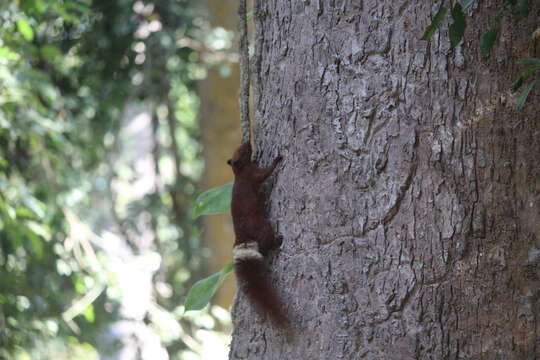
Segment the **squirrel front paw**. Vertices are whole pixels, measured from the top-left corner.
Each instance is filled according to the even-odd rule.
[[[275,238],[275,247],[278,248],[280,247],[283,241],[283,236],[281,235],[277,235]]]

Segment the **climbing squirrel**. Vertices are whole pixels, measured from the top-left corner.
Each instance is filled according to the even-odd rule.
[[[235,271],[240,289],[250,301],[258,313],[263,317],[268,316],[277,326],[284,327],[288,323],[281,303],[273,289],[267,275],[264,259],[270,249],[281,246],[281,237],[275,236],[270,223],[262,214],[262,200],[260,196],[260,186],[269,176],[282,158],[278,155],[268,167],[261,168],[251,160],[252,152],[251,144],[248,142],[241,145],[234,153],[232,158],[226,162],[232,167],[235,178],[232,192],[231,211],[235,235],[236,237],[233,250],[233,260],[235,267]]]

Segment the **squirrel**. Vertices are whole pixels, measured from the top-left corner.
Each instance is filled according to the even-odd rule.
[[[278,155],[268,167],[261,168],[251,160],[252,150],[250,143],[246,142],[235,151],[232,158],[226,162],[232,167],[235,178],[232,191],[231,212],[236,240],[233,249],[233,261],[240,290],[244,293],[259,314],[263,317],[267,316],[279,327],[287,326],[287,320],[281,303],[273,289],[266,273],[264,258],[270,249],[281,246],[282,238],[275,236],[270,223],[262,214],[262,201],[259,194],[261,185],[270,175],[282,158]]]

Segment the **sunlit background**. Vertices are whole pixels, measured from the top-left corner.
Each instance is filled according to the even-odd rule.
[[[228,214],[192,219],[194,200],[203,190],[229,182],[232,177],[225,161],[239,140],[236,0],[153,0],[4,0],[0,2],[0,360],[53,359],[161,360],[170,359],[227,359],[231,326],[229,310],[234,289],[230,278],[211,306],[200,312],[183,312],[187,290],[198,280],[218,270],[229,260],[232,234]]]

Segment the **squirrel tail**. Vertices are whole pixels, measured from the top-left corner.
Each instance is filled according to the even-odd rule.
[[[235,246],[233,250],[233,260],[235,267],[235,272],[240,290],[244,293],[259,314],[264,317],[267,316],[277,326],[282,328],[287,327],[288,320],[283,310],[283,306],[272,287],[267,274],[263,256],[259,251],[257,242],[247,242]]]

